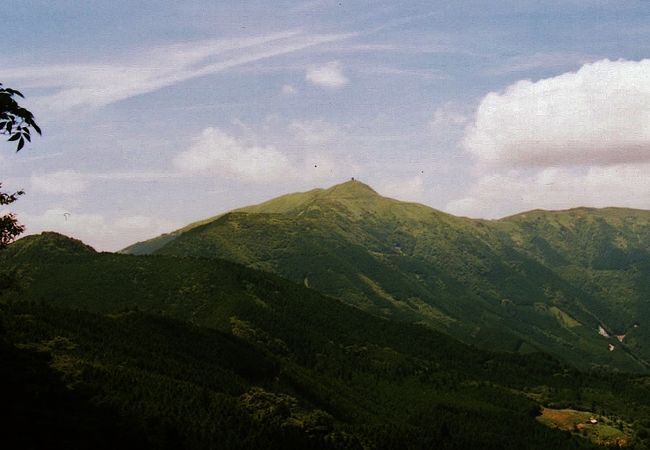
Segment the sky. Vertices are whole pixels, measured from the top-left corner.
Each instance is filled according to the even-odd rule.
[[[25,93],[24,105],[33,112],[44,133],[17,154],[11,143],[0,143],[0,180],[5,191],[23,189],[27,193],[11,206],[30,234],[50,229],[79,238],[99,250],[112,251],[219,213],[287,193],[331,186],[355,177],[386,196],[417,202],[457,215],[495,219],[526,210],[616,206],[650,209],[650,58],[650,0],[425,1],[374,0],[248,1],[5,0],[1,19],[6,40],[0,53],[0,82]]]

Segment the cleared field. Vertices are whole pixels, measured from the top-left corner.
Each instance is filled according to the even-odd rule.
[[[543,412],[537,419],[545,425],[551,427],[569,431],[577,435],[583,436],[592,442],[601,445],[613,445],[624,446],[629,442],[631,433],[628,425],[620,421],[616,423],[611,419],[607,417],[598,415],[592,412],[569,409],[559,409],[543,408]],[[592,420],[597,421],[592,424]]]

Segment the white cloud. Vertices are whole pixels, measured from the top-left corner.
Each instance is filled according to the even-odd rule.
[[[650,160],[650,61],[601,60],[584,66],[577,71],[534,82],[523,79],[499,93],[493,92],[485,96],[478,107],[474,124],[468,130],[464,144],[482,163],[499,167],[548,167],[560,165],[607,165]]]
[[[100,214],[79,213],[60,208],[51,208],[39,214],[18,213],[19,221],[26,225],[26,235],[39,233],[45,231],[55,231],[79,239],[99,250],[106,251],[115,251],[135,242],[150,238],[175,229],[181,225],[170,221],[153,217],[139,216],[130,216],[114,218],[107,218]]]
[[[88,182],[85,175],[79,173],[71,170],[66,170],[47,174],[33,175],[31,178],[31,184],[33,191],[53,195],[71,195],[78,194],[86,190],[88,186]]]
[[[322,120],[300,122],[292,122],[285,127],[278,122],[272,127],[256,130],[246,125],[241,127],[241,133],[236,135],[215,127],[206,128],[194,141],[190,148],[180,153],[174,158],[173,163],[181,176],[216,175],[238,180],[242,182],[261,183],[281,182],[286,183],[301,183],[339,179],[342,171],[346,173],[356,165],[348,156],[339,155],[334,157],[328,144],[339,137],[339,129],[334,125]]]
[[[282,153],[272,146],[261,146],[249,144],[245,140],[234,137],[217,128],[210,127],[205,129],[188,150],[181,153],[174,159],[174,165],[181,170],[192,173],[218,173],[247,181],[260,182],[277,180],[291,175],[294,168],[288,158]]]
[[[650,125],[650,60],[634,61],[601,61],[584,65],[580,70],[536,82],[519,81],[500,93],[490,93],[481,101],[474,123],[466,129],[464,145],[477,159],[476,173],[477,181],[462,198],[450,202],[446,209],[455,214],[494,218],[536,208],[551,209],[565,209],[580,206],[600,207],[617,206],[650,209]]]
[[[293,95],[297,93],[297,89],[293,86],[289,84],[286,84],[282,86],[281,90],[282,94],[287,95]]]
[[[348,84],[349,80],[343,73],[340,62],[336,61],[332,61],[320,66],[314,66],[307,69],[306,75],[306,79],[313,84],[322,87],[335,89],[340,88]]]
[[[523,211],[540,208],[554,210],[581,206],[598,207],[617,206],[644,209],[650,208],[650,164],[644,164],[628,164],[577,170],[570,168],[548,168],[528,174],[518,170],[489,174],[480,177],[464,198],[450,202],[445,209],[454,214],[488,218],[497,218]]]
[[[282,152],[272,145],[260,145],[256,143],[260,138],[253,135],[247,138],[236,137],[218,128],[211,127],[205,129],[194,141],[189,149],[177,155],[173,162],[175,167],[186,174],[209,175],[217,174],[245,182],[262,183],[282,181],[313,180],[331,177],[335,172],[336,164],[325,155],[316,153],[310,148],[304,149],[298,157],[292,157]],[[309,139],[316,139],[315,135],[310,135]]]
[[[20,67],[0,69],[0,79],[27,88],[41,88],[49,93],[30,99],[34,110],[46,110],[61,111],[77,108],[95,108],[156,90],[197,77],[214,74],[249,63],[302,50],[323,44],[342,40],[358,35],[354,33],[340,34],[319,34],[311,35],[296,31],[286,31],[252,38],[209,40],[173,45],[132,54],[120,60],[97,63],[79,63]]]

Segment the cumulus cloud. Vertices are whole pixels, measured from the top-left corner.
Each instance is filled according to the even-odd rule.
[[[650,163],[607,166],[597,166],[586,169],[564,168],[547,168],[527,174],[514,170],[503,173],[493,173],[480,177],[464,198],[450,202],[445,209],[454,214],[476,217],[497,218],[528,210],[541,208],[551,210],[566,209],[580,206],[599,207],[615,206],[645,209],[650,209],[650,167]]]
[[[18,213],[20,222],[26,225],[26,234],[37,234],[44,231],[54,231],[80,239],[98,250],[105,251],[115,251],[133,243],[176,229],[181,225],[167,220],[139,215],[111,218],[107,218],[101,214],[81,213],[61,208],[51,208],[39,214]]]
[[[272,146],[264,146],[252,145],[217,128],[210,127],[205,129],[188,150],[179,154],[174,160],[175,167],[187,172],[204,173],[218,173],[249,181],[270,181],[280,179],[290,173],[293,169],[288,157]]]
[[[327,88],[335,89],[343,87],[349,82],[348,78],[344,75],[340,62],[336,61],[332,61],[320,66],[314,66],[307,69],[306,76],[306,80],[315,85]]]
[[[492,92],[485,96],[478,107],[474,124],[470,126],[463,145],[482,163],[502,167],[548,167],[560,165],[609,165],[650,160],[650,59],[646,61],[604,60],[582,66],[578,71],[534,82],[526,80],[519,81],[501,92]]]
[[[578,71],[535,82],[519,81],[501,92],[485,95],[478,108],[474,123],[466,128],[464,145],[476,159],[475,173],[478,179],[464,196],[449,203],[446,209],[455,214],[493,218],[535,208],[562,209],[580,206],[602,207],[617,206],[650,209],[650,117],[650,60],[634,61],[617,61],[604,60],[582,66]]]
[[[218,128],[208,127],[194,141],[189,149],[177,155],[173,162],[176,168],[187,174],[201,174],[206,175],[217,174],[245,182],[264,183],[276,181],[321,179],[329,177],[334,171],[335,164],[325,155],[319,154],[310,149],[302,152],[300,157],[291,157],[279,150],[274,145],[260,145],[256,136],[245,138],[234,136]]]
[[[86,176],[75,171],[69,170],[46,174],[34,175],[31,178],[31,185],[34,192],[54,195],[71,195],[78,194],[86,190],[88,186],[88,182]]]

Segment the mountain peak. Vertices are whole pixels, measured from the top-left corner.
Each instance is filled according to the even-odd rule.
[[[368,185],[353,178],[352,179],[343,183],[332,186],[325,191],[326,195],[330,196],[345,197],[376,197],[380,195]]]

